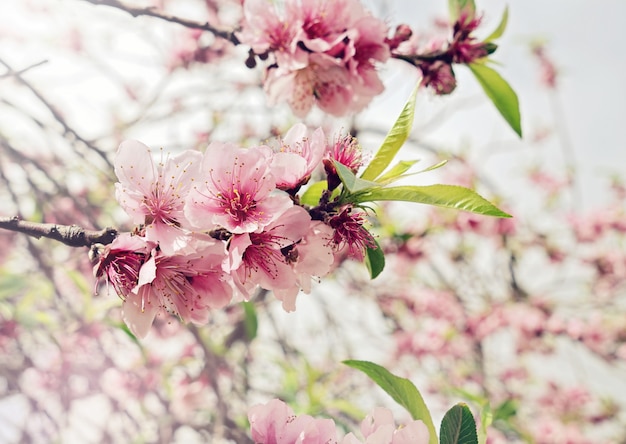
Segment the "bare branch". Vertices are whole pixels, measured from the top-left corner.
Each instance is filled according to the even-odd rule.
[[[95,243],[110,244],[117,237],[118,233],[117,229],[108,227],[98,231],[86,230],[76,225],[60,225],[56,224],[31,222],[22,220],[17,217],[0,217],[0,228],[12,231],[23,233],[38,239],[43,237],[55,240],[72,247],[89,247]]]
[[[40,66],[48,62],[48,60],[43,60],[41,61],[36,63],[20,70],[19,71],[15,71],[9,70],[7,73],[0,75],[0,79],[2,78],[14,76],[18,76],[32,69]]]
[[[143,16],[148,16],[158,18],[170,22],[179,24],[188,28],[204,30],[213,34],[216,36],[229,41],[237,46],[240,42],[233,31],[216,28],[207,22],[204,23],[186,19],[160,12],[153,7],[148,7],[140,8],[127,5],[117,0],[83,0],[95,5],[99,5],[113,7],[125,11],[134,17]]]
[[[75,139],[80,141],[90,149],[96,152],[105,162],[109,167],[113,167],[105,152],[101,150],[92,143],[82,137],[71,127],[70,127],[61,114],[52,104],[48,102],[40,92],[29,82],[28,82],[19,74],[25,70],[18,71],[14,70],[8,63],[1,59],[0,60],[0,64],[6,67],[8,71],[7,75],[9,75],[13,77],[32,92],[37,98],[41,102],[45,105],[53,116],[55,120],[61,124],[65,135],[70,135]]]

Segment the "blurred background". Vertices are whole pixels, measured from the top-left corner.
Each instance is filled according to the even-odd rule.
[[[255,297],[252,313],[239,304],[214,312],[207,326],[180,325],[179,320],[159,318],[147,339],[137,341],[120,320],[121,299],[94,280],[87,251],[0,230],[0,443],[138,443],[249,442],[245,412],[250,406],[279,396],[301,413],[332,417],[343,431],[355,430],[370,407],[383,404],[407,416],[361,374],[340,364],[344,359],[368,359],[414,381],[432,408],[436,424],[452,402],[465,401],[478,416],[492,412],[489,443],[626,443],[626,317],[625,294],[626,270],[623,166],[626,161],[620,118],[626,114],[626,85],[622,83],[625,3],[609,0],[598,6],[579,0],[509,2],[509,25],[493,58],[519,96],[524,137],[519,139],[495,110],[467,69],[457,68],[458,89],[449,97],[420,92],[412,138],[399,154],[404,159],[421,159],[425,166],[447,159],[446,167],[417,177],[415,183],[456,183],[475,188],[515,217],[501,220],[407,204],[380,206],[375,230],[387,256],[387,269],[371,283],[364,265],[347,261],[309,295],[299,295],[296,313],[285,313],[270,292]],[[160,18],[132,15],[117,7],[97,6],[86,0],[3,0],[0,15],[0,215],[98,229],[111,225],[130,232],[131,222],[115,201],[112,160],[120,141],[131,138],[172,151],[203,148],[213,139],[251,145],[285,132],[297,120],[286,105],[270,108],[261,87],[263,68],[246,69],[247,49]],[[367,153],[375,152],[419,78],[415,69],[396,59],[379,68],[387,89],[361,114],[341,120],[312,111],[305,123],[323,127],[328,136],[352,130]],[[405,22],[424,40],[441,33],[447,18],[447,2],[430,0],[366,1],[368,8],[392,27]],[[154,7],[163,14],[234,29],[242,14],[239,0],[126,0],[131,7]],[[479,0],[476,7],[484,13],[479,35],[487,36],[497,25],[507,3],[499,0]]]

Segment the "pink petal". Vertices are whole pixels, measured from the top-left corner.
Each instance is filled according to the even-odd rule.
[[[144,338],[149,332],[159,308],[157,305],[149,303],[145,304],[142,303],[143,298],[142,291],[138,295],[130,294],[122,304],[122,318],[134,335],[138,338]]]

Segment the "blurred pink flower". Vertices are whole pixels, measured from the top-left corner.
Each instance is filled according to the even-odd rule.
[[[240,41],[250,46],[254,53],[261,55],[270,52],[275,56],[278,65],[290,69],[297,69],[305,67],[307,62],[307,52],[299,47],[298,43],[303,32],[301,14],[290,1],[280,13],[265,0],[246,0],[243,5],[244,17],[241,30],[237,35]]]
[[[292,409],[286,404],[277,398],[267,403],[253,406],[248,410],[248,416],[252,438],[255,443],[270,444],[324,444],[336,442],[337,434],[334,421],[330,419],[316,419],[308,415],[295,415]]]
[[[387,409],[378,407],[369,415],[364,419],[361,425],[361,431],[365,439],[364,444],[427,444],[429,441],[429,432],[425,424],[421,421],[413,421],[401,427],[397,428],[391,411]],[[341,444],[362,444],[352,433],[348,433],[341,442]]]
[[[338,116],[361,110],[378,94],[384,89],[375,69],[375,63],[385,61],[391,56],[386,37],[387,29],[386,25],[366,11],[358,0],[288,0],[280,12],[267,6],[266,2],[252,0],[245,3],[242,30],[238,35],[241,42],[250,45],[253,53],[262,57],[273,54],[274,61],[268,69],[265,81],[265,89],[268,94],[270,103],[287,101],[297,116],[304,117],[316,103],[325,112]],[[253,59],[249,66],[256,64]]]

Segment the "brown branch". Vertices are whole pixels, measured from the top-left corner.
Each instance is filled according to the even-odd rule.
[[[134,17],[143,16],[148,16],[174,23],[179,24],[188,28],[204,30],[211,33],[236,45],[240,43],[233,30],[225,30],[217,28],[206,22],[203,23],[178,17],[161,12],[152,7],[144,7],[144,8],[129,6],[118,0],[83,0],[96,5],[108,6],[119,9],[128,13]]]
[[[118,233],[117,229],[108,227],[98,231],[86,230],[76,225],[62,225],[47,223],[39,223],[26,221],[22,220],[17,217],[0,217],[0,228],[25,234],[34,237],[38,239],[43,237],[55,240],[72,247],[89,247],[96,243],[109,244],[117,237]]]

